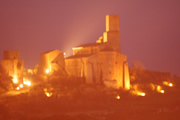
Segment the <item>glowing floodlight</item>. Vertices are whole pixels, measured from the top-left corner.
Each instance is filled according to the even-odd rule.
[[[31,82],[28,80],[23,78],[23,84],[28,85],[26,86],[31,86]]]
[[[45,93],[47,97],[51,97],[52,95],[52,93],[46,92]]]
[[[173,84],[171,83],[168,84],[170,85],[168,86],[173,87]]]
[[[145,96],[146,94],[142,92],[138,92],[137,95],[141,96]]]
[[[26,85],[31,86],[31,82],[29,80],[28,82],[27,80]]]
[[[116,99],[120,99],[120,96],[118,95],[117,94]]]
[[[16,75],[14,75],[13,82],[14,83],[16,83],[14,84],[18,83],[18,80]]]
[[[18,87],[23,88],[23,84],[19,84],[21,85]]]
[[[16,90],[19,90],[21,88],[17,87]]]
[[[164,90],[159,91],[162,93],[164,93]]]
[[[163,84],[170,87],[173,87],[173,84],[171,83],[166,82],[168,81],[164,81]]]
[[[139,96],[146,96],[146,93],[140,91],[134,90],[130,92],[133,94]]]
[[[164,93],[165,91],[161,88],[162,87],[158,85],[157,88],[157,92]]]
[[[48,74],[50,72],[49,69],[46,69],[46,73]]]

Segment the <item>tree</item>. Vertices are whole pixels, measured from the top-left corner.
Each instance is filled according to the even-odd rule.
[[[130,72],[131,80],[132,81],[139,81],[143,78],[145,70],[145,67],[142,62],[138,60],[134,60],[133,62],[132,60],[132,65],[133,69],[132,67]]]
[[[140,70],[145,70],[145,67],[141,61],[135,60],[131,62],[133,63],[132,64],[133,68]]]

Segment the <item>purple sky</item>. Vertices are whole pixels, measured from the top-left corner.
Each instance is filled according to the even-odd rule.
[[[142,62],[147,69],[165,72],[171,72],[180,75],[180,0],[0,0],[0,59],[3,59],[3,50],[20,50],[20,59],[24,59],[25,64],[25,68],[31,68],[40,62],[40,54],[49,50],[58,49],[64,52],[68,55],[72,55],[72,47],[81,44],[95,42],[105,31],[105,15],[110,14],[116,14],[120,16],[121,47],[123,54],[127,55],[129,64],[131,66],[132,61],[137,60]]]

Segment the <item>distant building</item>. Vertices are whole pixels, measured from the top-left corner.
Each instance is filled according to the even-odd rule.
[[[23,73],[24,65],[24,61],[19,59],[19,51],[4,51],[4,57],[2,61],[1,59],[1,64],[3,68],[4,68],[7,74],[13,78],[13,82],[16,84],[23,79]]]
[[[73,55],[65,59],[65,67],[68,74],[72,76],[81,77],[85,78],[87,84],[88,83],[104,83],[106,86],[114,88],[123,88],[129,90],[130,88],[130,84],[129,73],[128,69],[127,58],[125,55],[121,54],[120,43],[119,21],[119,16],[115,15],[107,15],[106,18],[106,30],[96,43],[81,45],[78,46],[73,48]]]
[[[40,63],[39,68],[40,72],[45,74],[47,72],[52,72],[60,70],[64,70],[65,66],[64,57],[64,53],[56,49],[54,50],[52,50],[41,54],[40,57]]]

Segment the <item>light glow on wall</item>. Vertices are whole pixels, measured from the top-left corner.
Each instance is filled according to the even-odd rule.
[[[52,95],[52,93],[46,92],[45,93],[47,97],[51,97]]]
[[[137,95],[140,96],[144,96],[147,95],[143,92],[137,92]]]
[[[43,89],[45,94],[47,97],[51,97],[52,95],[52,91],[51,93],[52,88],[50,89],[45,88]]]
[[[27,80],[28,79],[23,78],[23,84],[29,86],[31,86],[31,81]]]
[[[145,92],[137,91],[139,90],[134,90],[130,92],[133,94],[139,96],[146,96],[146,93]]]
[[[164,81],[163,84],[170,87],[173,87],[173,83],[170,83],[166,81]]]
[[[156,90],[158,91],[156,92],[163,93],[165,92],[160,85],[158,85]]]
[[[19,90],[21,88],[17,87],[16,90]]]
[[[13,83],[17,84],[18,82],[17,76],[15,75],[14,74]]]
[[[20,84],[19,87],[22,88],[23,88],[23,84]]]
[[[46,69],[46,73],[48,74],[50,72],[49,69]]]
[[[71,49],[74,49],[72,50],[77,49],[82,49],[84,47],[76,47]]]

